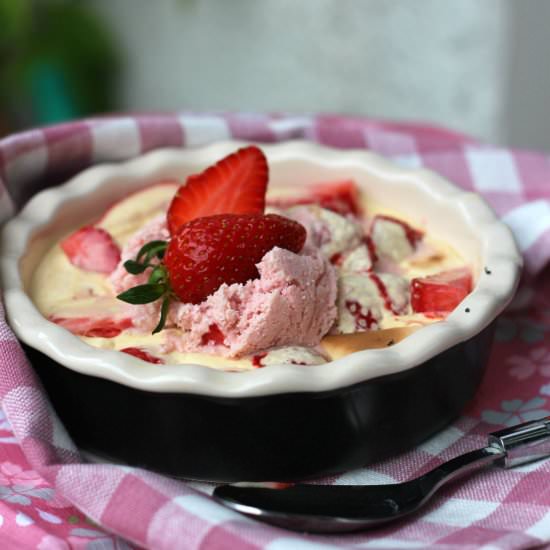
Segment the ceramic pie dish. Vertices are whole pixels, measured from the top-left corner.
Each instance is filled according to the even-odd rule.
[[[513,296],[523,262],[510,232],[477,194],[465,192],[430,171],[403,169],[370,152],[333,150],[303,141],[261,146],[270,164],[270,185],[286,185],[349,178],[356,182],[367,198],[388,205],[452,245],[474,269],[475,288],[445,320],[422,328],[393,346],[354,353],[318,366],[276,365],[239,373],[215,370],[199,365],[152,365],[124,353],[93,348],[40,314],[27,293],[32,273],[46,249],[70,228],[95,220],[114,201],[157,180],[170,177],[186,178],[243,145],[232,140],[198,149],[159,150],[127,162],[90,168],[61,186],[46,190],[33,197],[16,217],[6,224],[2,234],[1,275],[8,321],[22,343],[59,416],[78,446],[95,455],[181,477],[214,481],[304,479],[352,469],[389,456],[418,444],[457,417],[476,392],[488,359],[494,320]]]

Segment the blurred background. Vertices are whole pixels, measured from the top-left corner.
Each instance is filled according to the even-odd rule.
[[[29,127],[114,111],[259,111],[305,113],[321,112],[359,114],[386,119],[427,122],[460,131],[492,143],[550,151],[550,0],[47,0],[0,0],[0,136]]]

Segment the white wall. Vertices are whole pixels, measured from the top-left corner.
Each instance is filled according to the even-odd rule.
[[[511,103],[507,89],[509,85],[510,52],[508,37],[512,26],[510,0],[95,0],[94,4],[116,32],[127,64],[121,94],[123,109],[138,111],[191,109],[210,110],[326,111],[435,122],[495,142],[507,142],[513,130],[507,111]]]
[[[520,147],[534,147],[550,152],[550,0],[522,0],[511,2],[509,18],[512,30],[508,42],[508,61],[507,82],[504,88],[504,116],[503,139],[506,143]]]

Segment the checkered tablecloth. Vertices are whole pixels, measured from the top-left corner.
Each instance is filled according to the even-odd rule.
[[[218,505],[209,496],[212,486],[177,481],[142,470],[111,464],[87,463],[70,440],[49,405],[23,353],[2,315],[0,322],[0,515],[0,548],[53,550],[75,548],[98,549],[143,547],[155,549],[207,549],[230,548],[285,550],[344,548],[431,548],[442,549],[493,548],[511,549],[550,545],[550,460],[507,471],[491,469],[444,488],[422,513],[376,530],[340,536],[306,536],[254,522]],[[270,115],[241,113],[220,115],[185,113],[167,116],[121,116],[88,120],[17,134],[0,141],[0,219],[7,219],[41,188],[60,183],[83,168],[99,162],[122,160],[162,146],[194,146],[232,137],[261,143],[301,138],[341,148],[366,148],[387,156],[406,166],[421,166],[435,170],[463,188],[480,192],[513,230],[525,258],[525,276],[513,309],[500,318],[489,369],[477,397],[458,421],[416,449],[387,461],[321,481],[327,483],[384,483],[411,479],[459,453],[485,445],[487,431],[550,414],[550,270],[546,269],[550,255],[550,158],[542,154],[495,148],[455,133],[423,125],[390,123],[355,117]]]

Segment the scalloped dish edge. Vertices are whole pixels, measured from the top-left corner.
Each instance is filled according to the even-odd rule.
[[[347,168],[390,184],[412,186],[425,200],[455,210],[464,226],[477,236],[483,267],[490,267],[491,276],[482,268],[474,289],[446,319],[424,327],[389,348],[360,351],[331,362],[306,368],[295,365],[274,365],[261,369],[238,373],[219,371],[198,365],[149,365],[127,354],[92,348],[64,329],[46,320],[36,308],[25,291],[20,272],[20,262],[32,237],[55,215],[65,202],[100,192],[111,179],[140,177],[157,171],[165,165],[186,164],[194,168],[207,165],[248,142],[226,141],[194,149],[171,149],[157,150],[120,164],[100,165],[85,170],[63,185],[40,192],[3,228],[0,267],[8,322],[20,340],[49,356],[61,365],[84,374],[100,377],[144,391],[187,393],[225,397],[252,397],[282,393],[328,391],[413,368],[446,349],[473,336],[489,325],[511,300],[518,283],[523,261],[511,233],[479,195],[464,191],[429,170],[402,168],[375,154],[362,150],[338,150],[304,141],[290,141],[278,144],[260,144],[270,163],[302,162],[333,170]]]

